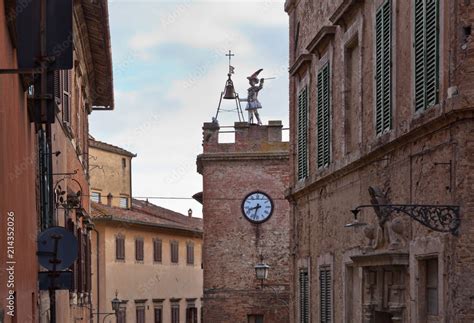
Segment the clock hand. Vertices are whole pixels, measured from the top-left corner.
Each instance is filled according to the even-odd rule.
[[[256,217],[257,213],[259,208],[261,208],[260,204],[256,204],[258,205],[254,207],[255,211],[254,217]]]

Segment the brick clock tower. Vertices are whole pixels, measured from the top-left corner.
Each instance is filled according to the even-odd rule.
[[[268,125],[260,126],[243,122],[236,122],[234,126],[235,136],[235,143],[219,143],[219,125],[215,123],[203,123],[203,153],[197,157],[198,172],[203,176],[203,191],[202,195],[204,226],[204,237],[203,256],[204,278],[203,323],[223,322],[242,323],[285,323],[289,321],[289,204],[283,194],[289,183],[289,163],[288,142],[282,142],[282,125],[280,121],[269,121]],[[257,279],[255,267],[258,263],[270,266],[267,279],[261,281]]]

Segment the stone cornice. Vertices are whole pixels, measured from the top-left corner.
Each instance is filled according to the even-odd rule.
[[[416,128],[400,136],[388,143],[380,146],[371,151],[360,158],[344,166],[329,173],[312,180],[309,177],[301,187],[299,185],[290,187],[285,193],[288,200],[297,199],[313,191],[323,185],[336,180],[373,162],[382,158],[389,153],[407,144],[418,140],[424,136],[437,131],[449,125],[468,119],[474,119],[474,112],[471,108],[464,110],[453,110],[438,118],[432,120],[423,125]]]
[[[274,160],[289,160],[289,151],[282,151],[280,152],[251,153],[207,153],[198,155],[197,160],[197,164],[198,172],[202,174],[202,169],[203,163],[208,162],[224,161],[231,162],[239,161],[260,160],[265,160],[269,161]]]
[[[290,67],[289,72],[290,76],[293,76],[300,71],[300,69],[308,64],[310,64],[312,59],[312,55],[310,54],[302,54],[298,56],[299,57],[295,60],[294,64]]]
[[[344,0],[338,7],[334,12],[329,19],[333,24],[338,24],[341,18],[355,5],[363,2],[363,0]]]
[[[306,47],[307,51],[311,53],[318,52],[319,55],[318,49],[325,41],[333,37],[334,37],[335,34],[337,30],[337,26],[331,25],[325,25],[327,26],[323,26],[313,38],[310,42],[308,46]]]

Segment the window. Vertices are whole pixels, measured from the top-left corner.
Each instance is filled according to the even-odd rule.
[[[128,197],[120,197],[120,207],[123,208],[128,208]]]
[[[330,78],[329,61],[319,70],[317,79],[318,83],[317,93],[318,91],[317,110],[317,162],[318,168],[327,167],[330,162],[330,144],[331,140],[330,135]]]
[[[143,305],[137,305],[136,310],[136,323],[145,323],[145,306]]]
[[[186,250],[187,260],[187,264],[189,265],[193,265],[194,263],[194,244],[190,242],[191,243],[187,243]]]
[[[143,261],[144,259],[144,242],[142,238],[139,238],[135,239],[135,257],[136,261]]]
[[[196,323],[198,322],[197,317],[198,316],[197,309],[194,304],[188,304],[188,306],[186,309],[186,323]]]
[[[172,241],[170,242],[171,254],[171,262],[174,263],[178,263],[179,261],[179,245],[177,241]]]
[[[116,259],[119,260],[125,260],[125,239],[122,235],[118,235],[117,237],[116,235]]]
[[[332,322],[332,304],[331,300],[332,290],[331,271],[329,266],[321,266],[319,271],[320,285],[320,311],[321,323],[328,323]]]
[[[376,133],[379,134],[391,129],[392,123],[392,117],[391,82],[391,76],[392,72],[391,59],[391,30],[392,26],[391,17],[391,0],[386,0],[377,11],[376,15],[375,28],[376,41],[375,42],[375,54],[376,58],[375,69],[375,94],[376,98],[375,103],[375,119]]]
[[[300,307],[299,322],[302,323],[309,323],[309,296],[310,298],[309,290],[309,286],[308,271],[305,267],[305,269],[300,269],[299,276],[299,309]]]
[[[118,312],[117,315],[117,323],[126,323],[126,308],[122,307],[121,307]]]
[[[425,289],[426,301],[426,314],[434,316],[438,315],[438,258],[429,259],[425,260],[425,271],[426,281],[425,285],[426,291]]]
[[[414,27],[414,62],[415,66],[414,77],[415,110],[417,111],[426,109],[438,103],[439,81],[439,0],[415,0]]]
[[[62,97],[61,104],[62,102],[63,122],[65,122],[70,123],[71,117],[71,87],[72,89],[71,82],[71,71],[69,70],[62,70],[60,71],[61,79],[62,93]]]
[[[297,168],[298,180],[308,177],[308,154],[307,149],[308,141],[307,137],[308,119],[308,105],[307,88],[306,86],[298,93],[297,134]]]
[[[125,158],[122,158],[122,167],[125,168],[126,168],[127,165],[126,160]]]
[[[175,302],[171,304],[171,323],[178,323],[180,322],[179,315],[179,303]]]
[[[162,262],[162,241],[159,239],[154,239],[153,242],[153,258],[154,262]]]
[[[248,315],[248,323],[263,323],[264,321],[263,319],[263,315]]]
[[[154,323],[163,323],[162,311],[162,307],[161,306],[159,307],[155,307],[154,310]]]
[[[101,193],[97,192],[92,192],[91,195],[91,201],[97,203],[101,203]]]
[[[345,44],[344,57],[345,68],[344,91],[344,103],[345,107],[344,126],[345,153],[348,154],[357,149],[359,142],[358,132],[359,130],[360,96],[361,79],[360,70],[360,50],[358,34],[355,34],[350,41]]]

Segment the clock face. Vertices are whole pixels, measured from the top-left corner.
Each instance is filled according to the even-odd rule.
[[[274,207],[272,199],[265,193],[258,191],[249,194],[245,197],[242,203],[242,211],[245,217],[250,221],[254,223],[260,223],[264,222],[269,219],[273,212],[273,207]]]

